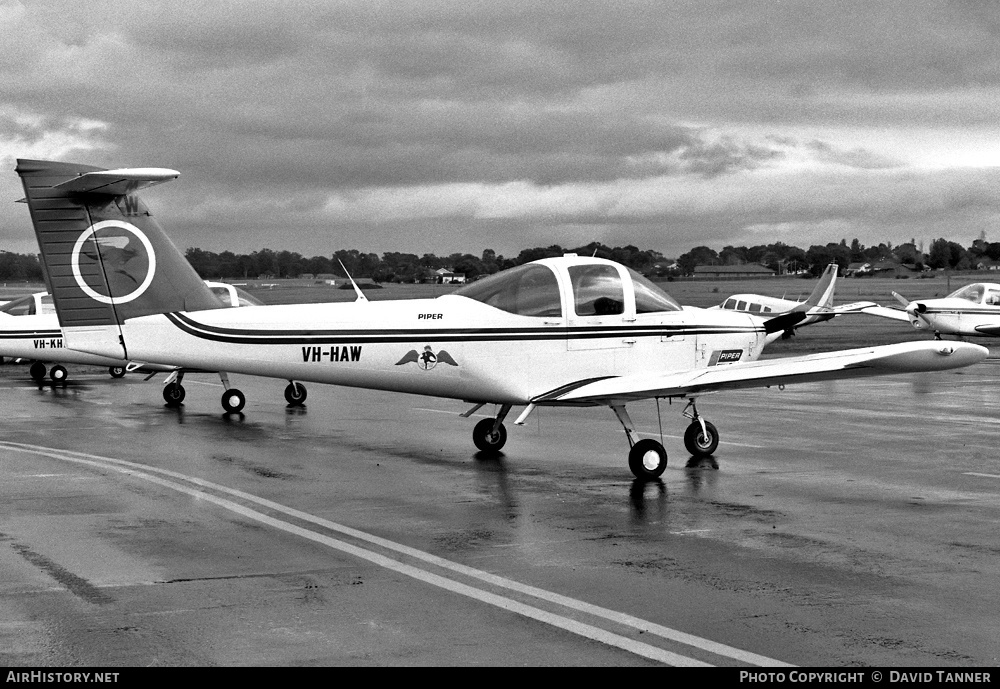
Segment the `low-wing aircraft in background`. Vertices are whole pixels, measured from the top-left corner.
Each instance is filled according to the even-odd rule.
[[[891,293],[903,306],[903,310],[887,307],[876,307],[863,309],[868,314],[909,322],[916,329],[932,332],[937,340],[942,334],[978,337],[986,336],[1000,337],[1000,283],[973,283],[960,288],[945,297],[939,298],[908,300],[897,293]]]
[[[711,455],[720,443],[717,428],[699,415],[695,400],[702,394],[723,390],[962,367],[985,359],[987,349],[970,343],[913,342],[758,361],[768,338],[803,319],[802,311],[769,318],[728,311],[684,308],[649,280],[614,261],[570,255],[526,263],[433,299],[366,301],[224,309],[159,227],[136,192],[141,188],[177,178],[179,172],[154,168],[109,170],[71,163],[19,160],[17,165],[68,347],[104,356],[464,400],[474,405],[462,415],[467,417],[486,404],[498,404],[497,416],[479,421],[473,430],[473,442],[483,453],[497,453],[507,441],[503,422],[514,405],[524,407],[514,424],[522,424],[536,406],[608,406],[616,413],[630,443],[629,466],[639,479],[661,476],[667,464],[667,452],[658,440],[640,437],[625,408],[632,401],[654,398],[687,398],[685,446],[695,456]],[[229,387],[221,400],[226,412],[238,412],[246,405],[243,392]]]
[[[0,307],[0,357],[30,361],[29,375],[39,383],[48,376],[53,383],[65,382],[69,374],[64,364],[106,366],[112,378],[122,378],[129,370],[150,374],[165,372],[171,375],[179,371],[178,367],[159,364],[142,364],[109,358],[65,348],[62,333],[51,295],[46,292],[38,292],[11,300]],[[210,290],[227,306],[235,307],[261,304],[254,297],[227,283],[206,282]],[[171,404],[178,404],[183,397],[183,388],[178,395],[176,377],[166,382],[164,388],[164,399]],[[49,370],[45,364],[53,364]]]
[[[778,337],[787,338],[793,334],[794,330],[803,326],[832,319],[837,315],[862,312],[864,309],[876,306],[875,302],[859,302],[838,306],[833,306],[838,269],[835,263],[827,266],[809,297],[802,302],[758,294],[736,294],[729,297],[721,304],[710,309],[722,309],[772,318],[781,315],[793,313],[802,313],[804,318],[774,336],[774,340]]]

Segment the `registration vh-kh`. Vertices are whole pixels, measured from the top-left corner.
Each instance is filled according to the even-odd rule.
[[[160,168],[108,169],[60,162],[19,160],[17,164],[63,330],[66,347],[104,356],[279,378],[450,398],[471,403],[466,418],[487,403],[497,405],[497,416],[481,420],[473,430],[473,442],[484,453],[497,453],[508,439],[504,421],[513,407],[523,407],[514,423],[521,425],[536,406],[610,406],[624,428],[631,449],[627,460],[633,473],[642,480],[661,476],[667,465],[667,452],[658,440],[640,437],[626,410],[627,403],[656,398],[686,398],[685,448],[694,456],[712,455],[720,442],[717,428],[700,415],[695,401],[704,393],[812,381],[951,369],[973,364],[986,358],[987,349],[967,342],[912,342],[758,361],[765,346],[807,315],[802,311],[768,317],[717,309],[686,308],[640,274],[612,261],[569,255],[520,265],[433,299],[396,300],[224,308],[163,232],[136,192],[179,177],[179,172]],[[226,412],[240,412],[246,403],[242,391],[229,387],[221,400]]]

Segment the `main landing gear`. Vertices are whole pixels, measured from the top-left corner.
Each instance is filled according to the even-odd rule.
[[[307,391],[305,386],[298,382],[290,380],[284,391],[284,396],[289,407],[294,407],[303,406],[307,396]]]
[[[65,382],[68,376],[68,372],[66,368],[58,364],[53,367],[48,371],[44,363],[36,361],[29,368],[29,375],[36,381],[40,383],[44,381],[47,373],[50,380],[54,383],[61,383]]]
[[[611,407],[622,424],[630,445],[629,466],[634,475],[639,479],[650,480],[662,475],[667,465],[667,454],[662,444],[656,440],[649,438],[640,438],[626,410],[624,403],[611,403]],[[691,399],[681,414],[692,420],[684,435],[684,446],[692,456],[698,458],[706,457],[714,453],[719,444],[719,435],[716,427],[698,414],[695,401]]]
[[[184,375],[184,370],[172,371],[165,381],[163,389],[163,397],[168,407],[180,407],[186,395],[182,382]],[[246,401],[244,394],[238,389],[230,387],[228,376],[225,372],[218,372],[225,389],[221,399],[221,403],[226,413],[238,413],[244,408]]]
[[[507,432],[503,424],[503,422],[513,405],[503,403],[495,419],[483,419],[476,424],[473,431],[473,442],[482,453],[494,454],[499,452],[505,444],[507,439]],[[469,415],[483,405],[479,405],[465,415]]]

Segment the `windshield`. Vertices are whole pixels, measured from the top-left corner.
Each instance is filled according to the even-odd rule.
[[[628,271],[633,281],[636,304],[636,313],[648,313],[668,311],[682,311],[682,306],[654,283],[635,271],[629,268]]]
[[[979,284],[973,284],[962,288],[949,295],[950,298],[955,298],[964,299],[978,304],[982,299],[983,293],[983,285]]]
[[[230,287],[235,290],[238,302],[235,306],[255,306],[264,304],[261,301],[237,287],[217,285],[210,285],[210,289],[219,300],[223,304],[228,307],[234,306],[232,302]]]
[[[13,316],[34,315],[36,310],[35,301],[33,294],[15,299],[0,307],[0,312]]]
[[[451,294],[469,298],[513,314],[540,317],[562,316],[561,299],[558,285],[555,275],[551,269],[543,265],[535,264],[525,264],[498,273],[488,278],[468,284],[456,290]]]

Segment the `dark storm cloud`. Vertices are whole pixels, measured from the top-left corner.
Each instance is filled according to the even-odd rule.
[[[841,228],[862,228],[876,242],[880,233],[928,223],[934,212],[922,198],[953,208],[947,172],[913,165],[929,156],[910,141],[955,156],[996,128],[999,72],[997,10],[990,3],[898,2],[432,2],[135,2],[21,3],[0,0],[0,25],[8,39],[0,57],[0,157],[59,157],[105,166],[165,166],[182,171],[181,181],[157,190],[150,200],[180,243],[230,249],[241,240],[327,254],[331,238],[371,250],[474,251],[488,243],[507,250],[574,237],[644,244],[677,254],[688,243],[730,242],[734,236],[792,232],[808,237]],[[977,192],[955,231],[978,237],[978,226],[998,217],[996,191]],[[15,179],[0,179],[0,194],[19,195]],[[15,233],[15,221],[0,219],[0,238]],[[986,173],[968,172],[966,183],[972,185]]]

